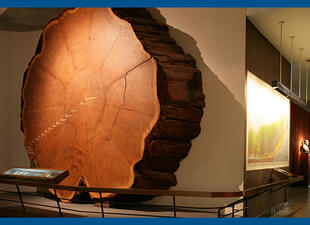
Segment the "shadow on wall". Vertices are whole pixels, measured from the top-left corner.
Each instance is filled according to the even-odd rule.
[[[0,169],[1,171],[7,169],[9,165],[9,154],[8,150],[10,149],[10,140],[8,135],[10,132],[10,128],[11,114],[9,110],[5,110],[3,109],[10,108],[11,104],[11,100],[8,96],[8,93],[10,85],[10,76],[6,75],[9,73],[7,68],[7,65],[2,65],[0,69],[1,84],[0,93],[0,109],[1,107],[0,116],[0,121],[1,119],[0,128],[0,152],[1,156],[0,163]],[[4,57],[4,53],[3,55],[0,59]],[[0,60],[3,62],[4,58],[3,60]]]
[[[181,163],[179,170],[176,172],[178,185],[173,189],[182,190],[213,191],[237,191],[243,188],[244,165],[245,149],[245,110],[226,86],[212,70],[207,66],[202,57],[202,53],[198,47],[195,39],[189,35],[175,28],[168,25],[169,29],[169,33],[172,37],[183,50],[194,57],[198,67],[202,73],[203,85],[203,90],[206,97],[205,101],[206,105],[201,124],[201,132],[199,136],[193,140],[193,144],[189,154]],[[159,10],[153,8],[148,9],[154,19],[159,22],[166,24],[166,20],[161,14]],[[206,199],[209,204],[228,203],[236,199],[224,199],[210,202],[210,199]],[[189,202],[186,198],[182,199],[178,199],[178,203],[182,202],[186,204]],[[197,199],[197,203],[201,202],[202,199]],[[245,73],[239,75],[245,77]],[[189,201],[193,204],[193,198]],[[221,62],[224,66],[226,62]],[[159,201],[157,198],[153,201]]]
[[[29,160],[24,145],[24,136],[19,128],[20,102],[22,78],[23,73],[27,65],[33,54],[38,38],[42,31],[32,32],[13,32],[0,30],[0,52],[4,54],[0,54],[0,75],[1,79],[0,88],[0,129],[1,127],[0,136],[0,170],[4,170],[9,168],[18,166],[21,167],[29,167]]]

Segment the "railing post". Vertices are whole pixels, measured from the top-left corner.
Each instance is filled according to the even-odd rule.
[[[60,205],[58,195],[57,197],[56,189],[54,189],[55,198],[57,202],[57,204],[59,211],[60,217],[64,217],[63,216]]]
[[[101,210],[102,217],[104,218],[104,212],[103,203],[102,194],[103,193],[99,192],[100,196],[100,200]]]
[[[244,209],[243,212],[244,210],[244,215],[242,216],[247,217],[247,213],[248,203],[247,197],[245,197],[244,205]]]
[[[175,199],[175,195],[173,195],[173,207],[174,213],[174,217],[176,217],[176,206]]]
[[[233,204],[232,207],[232,218],[234,218],[235,208],[235,204]]]
[[[223,208],[219,208],[218,211],[218,218],[221,218],[221,209]]]
[[[25,213],[25,208],[22,198],[21,193],[19,187],[19,185],[16,185],[17,190],[19,197],[22,207],[22,208]]]

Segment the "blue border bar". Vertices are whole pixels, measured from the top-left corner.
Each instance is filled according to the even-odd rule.
[[[89,225],[93,224],[98,225],[102,224],[113,225],[157,225],[161,224],[176,225],[215,225],[213,224],[222,225],[275,225],[273,224],[282,225],[294,224],[298,225],[309,224],[310,218],[220,218],[222,219],[214,218],[13,218],[9,219],[5,218],[0,220],[1,225],[7,225],[5,224],[16,225],[43,225],[53,225],[58,224],[67,225],[85,225],[85,224]]]
[[[310,7],[310,0],[0,0],[0,7]]]

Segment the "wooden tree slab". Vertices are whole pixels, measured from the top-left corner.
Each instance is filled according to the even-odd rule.
[[[179,166],[179,161],[187,155],[191,145],[191,140],[200,133],[200,121],[204,105],[204,96],[202,92],[201,73],[195,66],[195,62],[191,56],[185,54],[168,35],[167,27],[154,22],[148,12],[143,9],[129,9],[83,8],[68,10],[47,25],[42,34],[36,53],[25,73],[22,96],[22,128],[25,134],[25,146],[30,159],[34,160],[37,167],[69,170],[70,176],[61,184],[78,185],[82,177],[85,178],[86,184],[93,187],[142,188],[157,188],[164,189],[176,184],[175,172]],[[60,191],[60,197],[71,199],[75,193]],[[98,197],[97,193],[90,193],[92,197]]]

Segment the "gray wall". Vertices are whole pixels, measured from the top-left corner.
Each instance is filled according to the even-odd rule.
[[[193,141],[193,145],[188,156],[182,161],[179,169],[176,174],[178,183],[174,189],[181,190],[212,191],[238,191],[243,189],[243,183],[245,148],[246,133],[245,100],[245,87],[246,83],[245,66],[245,43],[246,9],[204,8],[159,8],[160,12],[150,9],[153,16],[159,21],[166,22],[170,27],[169,32],[179,45],[196,59],[198,68],[202,71],[203,83],[203,90],[206,97],[206,105],[201,125],[201,134]],[[177,204],[187,204],[222,205],[234,199],[226,199],[177,198]],[[159,198],[152,201],[171,203],[171,199],[165,198]]]
[[[0,89],[1,94],[0,97],[0,145],[0,169],[3,170],[13,166],[29,167],[29,161],[23,145],[24,139],[23,133],[19,130],[20,122],[20,106],[21,90],[23,75],[27,65],[34,53],[41,31],[33,32],[14,32],[0,31],[0,78],[1,76]]]

